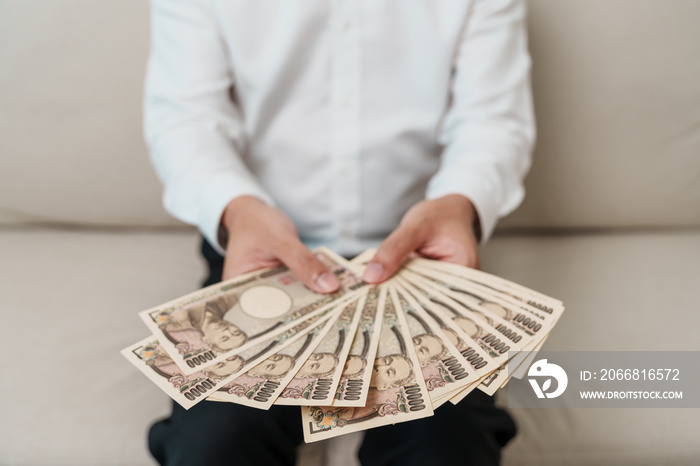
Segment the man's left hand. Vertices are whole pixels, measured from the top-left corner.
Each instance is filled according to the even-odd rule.
[[[369,283],[380,283],[391,277],[409,255],[414,254],[422,257],[454,263],[473,268],[479,268],[478,242],[473,227],[478,214],[469,199],[461,195],[455,194],[420,202],[407,211],[397,229],[385,239],[366,268],[363,278]]]

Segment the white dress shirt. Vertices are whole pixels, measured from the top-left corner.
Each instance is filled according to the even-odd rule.
[[[164,205],[173,216],[196,226],[218,250],[217,231],[224,208],[235,196],[252,195],[284,210],[297,225],[301,237],[311,248],[322,243],[348,256],[376,245],[397,226],[404,212],[416,202],[456,193],[470,198],[480,218],[483,243],[490,235],[498,219],[516,208],[524,197],[523,179],[529,167],[534,128],[523,0],[152,0],[152,44],[145,94],[145,132],[154,165],[165,186]]]

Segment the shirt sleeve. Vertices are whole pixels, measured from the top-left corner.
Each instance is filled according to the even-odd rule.
[[[471,200],[479,216],[483,243],[488,240],[499,218],[511,212],[521,203],[524,196],[523,181],[531,162],[531,152],[535,137],[535,128],[529,77],[530,67],[525,21],[525,2],[521,0],[478,0],[467,19],[454,62],[451,102],[439,134],[439,139],[443,147],[440,167],[428,184],[426,198],[433,199],[450,194],[462,194]]]
[[[144,130],[152,162],[164,186],[163,202],[167,211],[176,218],[197,226],[209,242],[222,254],[223,250],[217,239],[221,216],[227,204],[240,195],[252,195],[271,205],[273,201],[260,185],[241,158],[246,142],[245,133],[240,113],[230,97],[234,77],[222,38],[209,6],[205,0],[151,0],[151,51],[148,64],[144,101]]]

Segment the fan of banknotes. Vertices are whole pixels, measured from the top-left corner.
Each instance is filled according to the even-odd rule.
[[[123,350],[122,354],[174,400],[187,409],[205,400],[240,404],[266,410],[272,405],[300,405],[305,441],[310,442],[370,428],[426,417],[445,402],[457,403],[475,388],[492,395],[512,377],[522,377],[564,310],[562,302],[497,276],[452,264],[418,258],[408,260],[393,278],[378,286],[368,285],[359,278],[375,251],[369,250],[349,262],[324,247],[313,252],[339,278],[340,290],[328,296],[309,291],[286,267],[265,269],[213,285],[138,314],[153,335]]]

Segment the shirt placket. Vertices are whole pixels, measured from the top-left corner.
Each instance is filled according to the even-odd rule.
[[[359,248],[357,239],[361,215],[360,144],[361,78],[362,69],[361,0],[333,0],[332,5],[331,30],[332,43],[331,52],[331,146],[332,167],[334,179],[333,188],[334,227],[338,250],[345,253]]]

